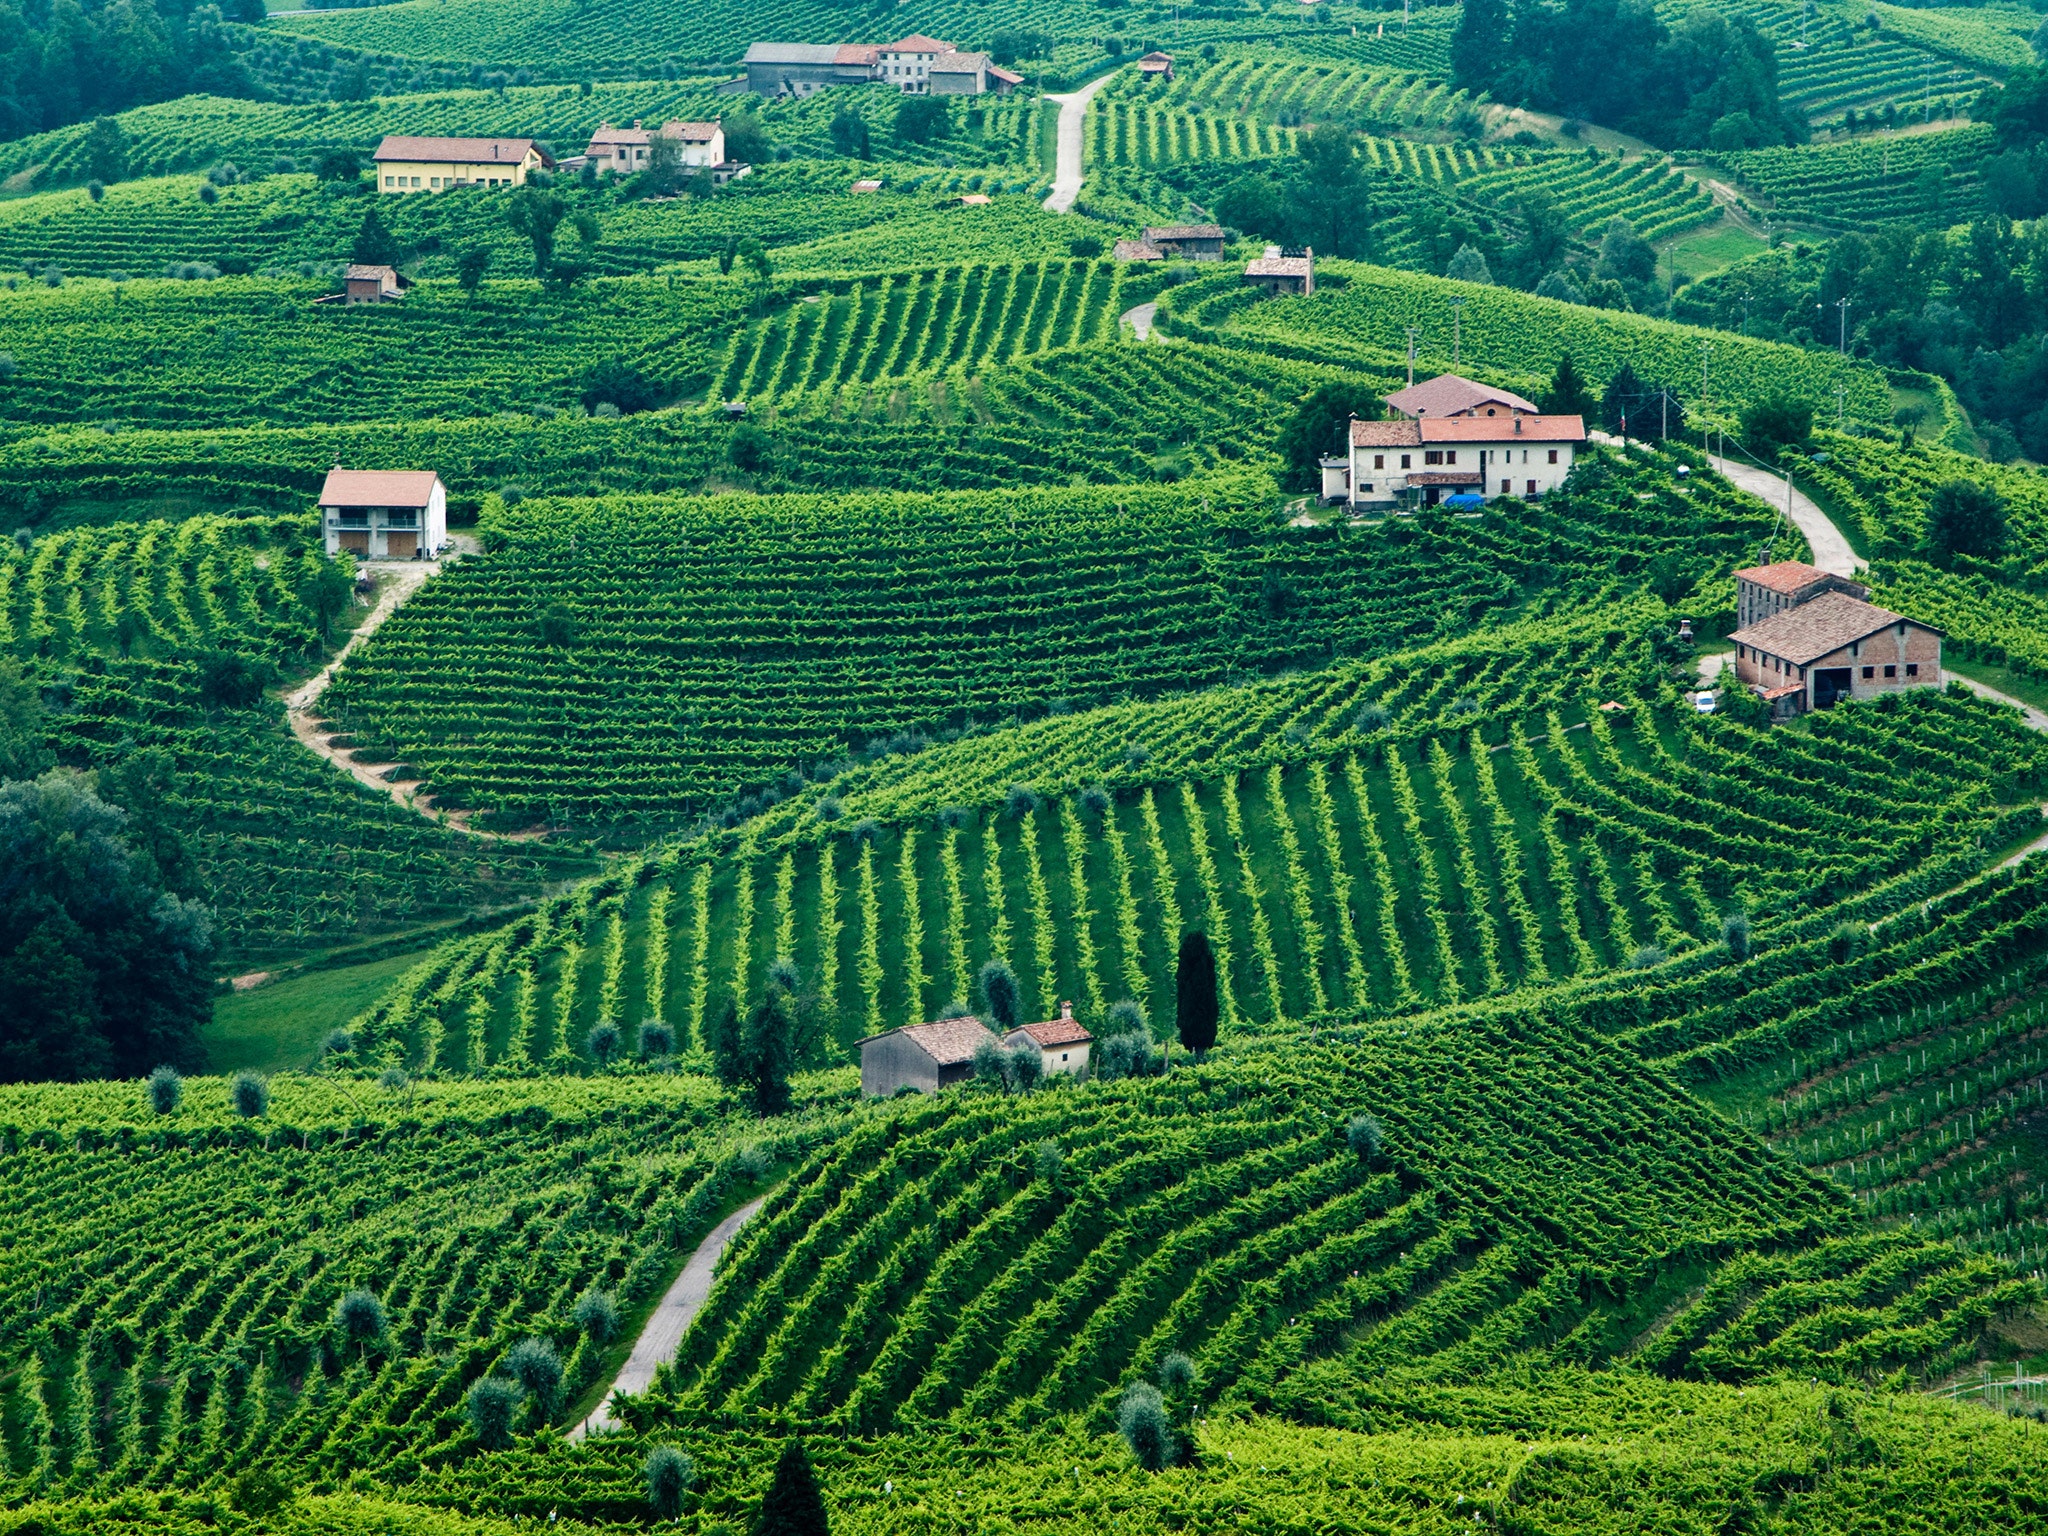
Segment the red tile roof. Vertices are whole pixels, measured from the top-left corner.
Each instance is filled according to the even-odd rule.
[[[1120,262],[1155,260],[1163,259],[1164,252],[1148,241],[1123,239],[1117,241],[1112,252],[1113,259]]]
[[[880,45],[866,44],[845,44],[838,47],[834,61],[838,65],[873,66],[882,50]]]
[[[1444,374],[1386,396],[1386,404],[1406,415],[1439,417],[1448,416],[1492,403],[1534,414],[1539,410],[1536,404],[1512,392],[1452,374]]]
[[[1352,441],[1355,446],[1415,446],[1425,443],[1475,443],[1582,442],[1586,436],[1582,417],[1525,415],[1514,417],[1436,417],[1406,418],[1377,422],[1353,421]]]
[[[427,507],[439,478],[433,471],[348,471],[337,466],[329,472],[319,498],[320,506]]]
[[[1012,86],[1021,85],[1024,80],[1024,76],[991,63],[987,71],[989,75]]]
[[[1794,561],[1781,561],[1765,566],[1742,569],[1734,573],[1737,581],[1747,581],[1784,595],[1794,595],[1814,583],[1827,580],[1829,574],[1807,563]]]
[[[1294,257],[1278,256],[1262,256],[1247,263],[1244,274],[1249,277],[1258,276],[1308,277],[1313,275],[1313,256]]]
[[[1045,1022],[1022,1025],[1005,1037],[1005,1044],[1013,1043],[1019,1035],[1027,1037],[1041,1048],[1086,1043],[1092,1040],[1092,1036],[1073,1016],[1071,1001],[1062,1001],[1060,1018]]]
[[[1729,641],[1795,665],[1805,665],[1901,622],[1940,636],[1941,630],[1838,592],[1829,592],[1735,632]]]
[[[954,51],[954,46],[950,43],[920,34],[912,34],[892,44],[886,45],[886,51],[909,52],[948,53]]]

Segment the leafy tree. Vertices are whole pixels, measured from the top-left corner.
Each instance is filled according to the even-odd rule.
[[[1285,241],[1290,232],[1287,220],[1287,203],[1284,188],[1269,176],[1253,172],[1238,176],[1218,194],[1213,205],[1214,217],[1224,225],[1268,240]]]
[[[562,1379],[563,1364],[552,1343],[538,1337],[529,1337],[515,1344],[505,1356],[501,1366],[502,1373],[519,1384],[541,1404],[544,1410],[551,1411]]]
[[[774,148],[758,115],[750,111],[726,117],[723,121],[727,155],[731,161],[752,164],[766,163],[774,156]]]
[[[924,95],[905,95],[898,106],[893,121],[893,133],[900,143],[923,145],[946,135],[950,125],[949,105],[943,97]]]
[[[743,422],[734,427],[727,444],[727,459],[736,469],[749,474],[762,474],[773,468],[774,440],[770,434],[748,422]]]
[[[457,283],[464,293],[474,295],[480,286],[492,259],[492,253],[489,248],[480,246],[466,249],[456,259]]]
[[[536,276],[545,277],[553,260],[558,227],[569,214],[569,205],[561,195],[549,189],[527,184],[514,190],[506,202],[506,220],[511,229],[531,244],[534,254],[534,269]]]
[[[369,1346],[382,1340],[388,1332],[387,1312],[379,1297],[369,1290],[358,1288],[345,1293],[336,1304],[336,1322],[343,1336],[345,1344],[366,1353]]]
[[[175,1068],[167,1065],[160,1065],[151,1072],[146,1083],[146,1092],[152,1111],[160,1116],[167,1116],[176,1112],[182,1100],[182,1077]]]
[[[792,1438],[785,1442],[769,1488],[764,1496],[751,1529],[751,1536],[829,1536],[829,1520],[812,1464],[800,1440]]]
[[[1797,446],[1806,442],[1812,430],[1812,408],[1781,397],[1772,397],[1744,407],[1740,414],[1741,436],[1745,445],[1760,457],[1769,458],[1784,448]]]
[[[1491,284],[1494,280],[1484,254],[1467,243],[1460,246],[1445,270],[1445,276],[1450,279],[1481,284]]]
[[[1214,1047],[1220,1013],[1214,955],[1205,933],[1197,930],[1184,935],[1179,952],[1176,971],[1176,1022],[1178,1036],[1184,1048],[1198,1054]]]
[[[595,410],[598,404],[609,403],[616,406],[621,414],[628,415],[656,408],[663,403],[662,394],[644,372],[622,358],[611,358],[598,362],[586,370],[581,398],[586,409]]]
[[[972,1060],[972,1068],[976,1081],[983,1086],[1006,1089],[1009,1083],[1005,1052],[995,1040],[982,1040],[977,1044]]]
[[[1927,553],[1938,563],[1946,565],[1959,555],[1982,559],[1998,559],[2006,550],[2008,535],[2006,508],[1996,491],[1967,479],[1953,479],[1938,485],[1930,498],[1925,521],[1924,542]]]
[[[1598,403],[1573,363],[1567,351],[1562,355],[1547,392],[1542,395],[1538,403],[1544,414],[1578,415],[1591,418],[1596,415]]]
[[[644,1022],[640,1028],[638,1044],[639,1053],[643,1059],[654,1059],[668,1056],[673,1052],[674,1042],[673,1031],[665,1023],[651,1019]]]
[[[713,1061],[714,1073],[725,1086],[736,1089],[746,1082],[745,1034],[735,1000],[727,996],[706,1031],[705,1046]]]
[[[619,1044],[619,1031],[615,1025],[601,1021],[588,1031],[586,1039],[587,1048],[600,1067],[607,1067]]]
[[[719,249],[717,260],[721,275],[730,275],[737,257],[739,246],[738,236],[729,236]]]
[[[1139,1466],[1149,1472],[1161,1471],[1174,1460],[1174,1439],[1160,1390],[1149,1383],[1139,1382],[1127,1388],[1120,1399],[1117,1414],[1118,1429]]]
[[[1618,215],[1610,220],[1602,236],[1595,271],[1598,277],[1619,282],[1631,290],[1640,290],[1655,281],[1658,256],[1655,247],[1640,237],[1630,221]]]
[[[572,1323],[595,1344],[604,1345],[617,1333],[620,1320],[615,1298],[610,1291],[594,1288],[585,1291],[577,1300],[572,1311]]]
[[[1538,283],[1533,291],[1537,297],[1549,298],[1572,304],[1584,304],[1586,300],[1584,292],[1576,283],[1568,271],[1560,269],[1546,274]]]
[[[88,132],[84,147],[85,166],[90,178],[101,183],[119,182],[126,179],[128,144],[126,133],[118,122],[111,117],[101,116],[94,120]]]
[[[1378,420],[1382,412],[1380,398],[1374,386],[1363,381],[1335,380],[1321,384],[1296,405],[1282,426],[1275,445],[1286,467],[1286,485],[1293,490],[1312,490],[1320,485],[1319,461],[1322,456],[1347,452],[1346,436],[1350,419]]]
[[[210,709],[244,709],[253,707],[262,701],[264,690],[278,679],[275,667],[262,658],[235,651],[217,650],[203,653],[200,658],[200,700]]]
[[[489,1450],[505,1449],[511,1442],[511,1426],[522,1396],[517,1384],[497,1376],[485,1376],[472,1386],[465,1398],[466,1414],[479,1445]]]
[[[1021,59],[1046,59],[1052,56],[1056,41],[1053,34],[1019,27],[995,31],[990,41],[989,50],[993,62],[1000,66],[1009,67]]]
[[[1520,285],[1534,287],[1543,276],[1553,273],[1569,253],[1572,231],[1570,222],[1547,195],[1539,191],[1521,198],[1519,209],[1524,229],[1523,238],[1510,254],[1509,263]]]
[[[1021,1025],[1021,1003],[1019,986],[1014,972],[1003,960],[991,960],[982,967],[976,981],[988,1027],[999,1036],[1007,1034]]]
[[[342,566],[335,560],[321,559],[313,562],[311,571],[299,588],[299,598],[317,619],[322,641],[331,641],[333,623],[353,603],[353,586]]]
[[[1751,924],[1747,914],[1739,911],[1728,915],[1722,922],[1722,938],[1732,959],[1739,962],[1748,959],[1752,948]]]
[[[1505,0],[1466,0],[1451,44],[1450,63],[1452,78],[1456,85],[1476,95],[1490,88],[1508,53],[1511,18]]]
[[[1027,1093],[1041,1086],[1044,1076],[1043,1058],[1039,1049],[1026,1040],[1003,1053],[1003,1068],[1007,1086],[1014,1092]]]
[[[267,1082],[263,1076],[253,1071],[244,1070],[235,1074],[230,1086],[230,1100],[237,1114],[244,1119],[260,1118],[266,1115],[269,1107],[269,1092]]]
[[[844,156],[865,161],[872,158],[870,133],[865,119],[848,107],[841,107],[828,125],[828,138],[837,152]]]
[[[1368,254],[1372,210],[1369,185],[1356,157],[1354,133],[1339,123],[1321,123],[1302,133],[1297,140],[1298,165],[1290,196],[1290,218],[1303,243],[1328,256],[1354,256]]]
[[[786,1112],[790,1101],[789,1076],[795,1064],[796,1046],[790,996],[781,988],[771,984],[749,1017],[744,1037],[744,1084],[751,1096],[756,1113],[765,1117]]]
[[[318,180],[325,182],[353,182],[359,179],[361,171],[360,163],[355,153],[344,150],[334,150],[323,154],[316,165],[315,173]]]
[[[356,264],[395,266],[401,257],[399,245],[382,220],[379,202],[373,199],[366,209],[351,249],[351,261]]]
[[[1376,1117],[1370,1114],[1362,1114],[1352,1118],[1347,1127],[1347,1141],[1353,1153],[1363,1162],[1372,1162],[1379,1154],[1382,1143],[1382,1128]]]
[[[695,1482],[695,1465],[691,1458],[675,1446],[663,1444],[654,1448],[647,1456],[644,1469],[650,1507],[659,1519],[673,1519],[680,1513],[684,1496]]]
[[[56,768],[36,779],[0,784],[0,1000],[0,1081],[139,1076],[159,1063],[197,1065],[199,1031],[212,1015],[214,946],[210,912],[163,890],[150,863],[126,841],[123,814],[98,798],[90,776]]]
[[[50,768],[55,758],[44,743],[43,708],[39,689],[23,674],[15,657],[0,652],[0,780],[30,779]]]

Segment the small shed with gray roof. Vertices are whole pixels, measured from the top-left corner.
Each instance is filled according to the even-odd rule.
[[[869,1097],[890,1097],[908,1087],[930,1094],[971,1078],[975,1053],[984,1042],[997,1047],[997,1037],[972,1015],[894,1029],[859,1041],[862,1093]]]

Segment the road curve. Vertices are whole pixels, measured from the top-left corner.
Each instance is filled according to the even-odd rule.
[[[1083,183],[1083,160],[1085,116],[1089,102],[1117,73],[1112,70],[1073,93],[1049,94],[1046,99],[1061,103],[1057,132],[1056,172],[1053,189],[1043,205],[1047,211],[1063,213],[1071,210]]]
[[[719,1257],[742,1227],[759,1209],[767,1196],[762,1196],[732,1212],[703,1240],[648,1319],[614,1383],[595,1411],[568,1433],[571,1441],[618,1427],[609,1410],[614,1396],[642,1393],[651,1385],[658,1366],[673,1360],[684,1333],[707,1299]]]
[[[1813,552],[1813,565],[1832,574],[1853,577],[1865,564],[1856,556],[1845,536],[1810,498],[1793,486],[1788,506],[1785,477],[1760,468],[1714,457],[1710,462],[1729,482],[1786,512],[1792,522],[1806,538]]]

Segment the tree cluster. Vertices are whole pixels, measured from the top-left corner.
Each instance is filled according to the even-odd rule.
[[[1808,134],[1804,118],[1779,100],[1775,49],[1748,18],[1701,8],[1674,27],[1665,24],[1646,0],[1518,0],[1467,0],[1451,48],[1452,76],[1457,85],[1500,101],[1597,122],[1667,148],[1692,147],[1728,150],[1803,142]]]
[[[250,72],[234,48],[227,22],[260,23],[265,13],[261,0],[227,0],[226,4],[191,5],[190,0],[116,0],[112,3],[85,5],[76,0],[29,0],[0,10],[0,139],[8,139],[190,94],[253,97],[259,94]],[[96,127],[89,146],[89,175],[105,183],[128,175],[125,139],[112,121]]]

